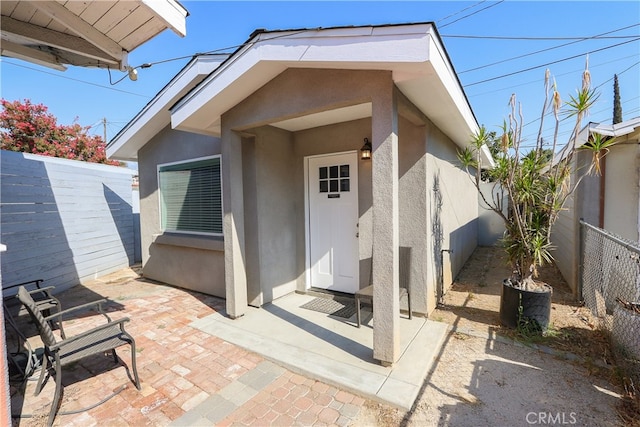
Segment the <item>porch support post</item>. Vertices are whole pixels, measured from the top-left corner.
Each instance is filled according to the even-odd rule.
[[[399,213],[398,190],[398,126],[397,103],[393,83],[390,78],[387,84],[377,92],[372,104],[372,148],[373,238],[372,272],[373,294],[373,357],[387,367],[399,359]]]
[[[223,134],[221,147],[222,161],[223,203],[224,218],[223,223],[224,243],[226,308],[228,316],[235,319],[245,314],[247,307],[247,284],[245,264],[244,200],[242,158],[242,143],[240,135],[228,129],[223,129]]]

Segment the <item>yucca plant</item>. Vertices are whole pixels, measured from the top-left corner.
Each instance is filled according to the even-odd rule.
[[[495,158],[495,168],[484,172],[499,189],[490,200],[480,189],[481,177],[480,153],[484,145],[490,144],[490,134],[484,126],[473,136],[470,147],[458,153],[459,162],[467,171],[485,204],[503,219],[506,229],[502,242],[512,269],[512,275],[509,279],[511,286],[526,290],[536,290],[539,286],[534,280],[540,267],[552,261],[551,248],[551,235],[552,227],[565,203],[586,175],[600,172],[600,162],[615,141],[594,133],[586,144],[576,148],[576,143],[583,121],[589,110],[598,98],[597,92],[590,87],[590,75],[587,61],[580,88],[575,96],[571,96],[564,107],[556,85],[551,79],[549,70],[545,74],[545,99],[540,118],[540,124],[534,148],[527,149],[522,133],[524,122],[522,108],[513,94],[510,100],[510,114],[501,127],[500,151]],[[561,120],[575,119],[572,132],[567,144],[560,149],[558,132]],[[590,164],[579,170],[573,170],[576,150],[591,150],[593,154]],[[542,136],[546,116],[552,116],[555,121],[553,138],[548,143]]]

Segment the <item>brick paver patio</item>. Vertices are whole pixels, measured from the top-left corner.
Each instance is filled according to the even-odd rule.
[[[126,270],[71,289],[58,295],[64,308],[103,297],[109,297],[108,312],[113,319],[128,316],[131,320],[125,327],[136,339],[138,368],[143,390],[138,391],[129,379],[127,368],[121,365],[114,365],[112,357],[100,356],[86,359],[72,367],[63,368],[64,395],[54,426],[130,426],[257,425],[261,426],[318,425],[347,426],[357,416],[366,399],[289,371],[259,356],[189,326],[190,322],[223,309],[224,300],[139,279],[133,271]],[[31,380],[24,383],[11,383],[11,412],[31,417],[20,419],[20,426],[44,425],[54,392],[54,382],[49,380],[39,396],[33,396],[35,381]],[[68,336],[104,321],[102,317],[87,313],[82,319],[64,323]],[[92,406],[124,385],[125,389],[99,406],[72,414],[75,410]],[[130,348],[122,347],[117,352],[126,365],[130,366]],[[21,315],[20,327],[35,336],[35,328]],[[35,349],[42,346],[38,336],[30,339]],[[15,351],[15,344],[8,342],[9,351]]]

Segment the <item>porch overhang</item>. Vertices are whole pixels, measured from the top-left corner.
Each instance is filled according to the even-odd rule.
[[[169,108],[179,99],[190,91],[225,60],[229,56],[225,54],[214,54],[212,55],[200,55],[191,60],[166,86],[162,88],[146,106],[128,123],[118,133],[107,145],[107,158],[125,161],[138,161],[138,151],[161,130],[170,124],[170,117]]]
[[[472,134],[478,129],[478,124],[434,25],[430,23],[279,31],[258,31],[224,63],[171,109],[171,122],[174,129],[217,136],[221,135],[221,117],[227,111],[288,68],[342,69],[351,70],[391,70],[394,83],[413,104],[460,147],[466,147]],[[283,118],[277,121],[297,129],[304,127],[308,128],[361,118],[366,107],[348,108],[343,114],[321,113]]]
[[[2,56],[12,57],[60,70],[65,70],[67,65],[101,67],[124,70],[128,67],[127,54],[166,29],[170,29],[183,38],[186,34],[186,21],[187,11],[177,0],[126,0],[106,1],[100,0],[59,2],[53,1],[3,0],[0,5],[2,15],[0,24],[2,41],[1,50]]]

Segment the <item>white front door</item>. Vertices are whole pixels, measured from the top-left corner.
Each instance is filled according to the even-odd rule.
[[[310,272],[310,286],[348,293],[355,293],[359,288],[358,210],[357,152],[351,153],[308,157],[308,170],[307,192],[308,196],[308,257]]]

